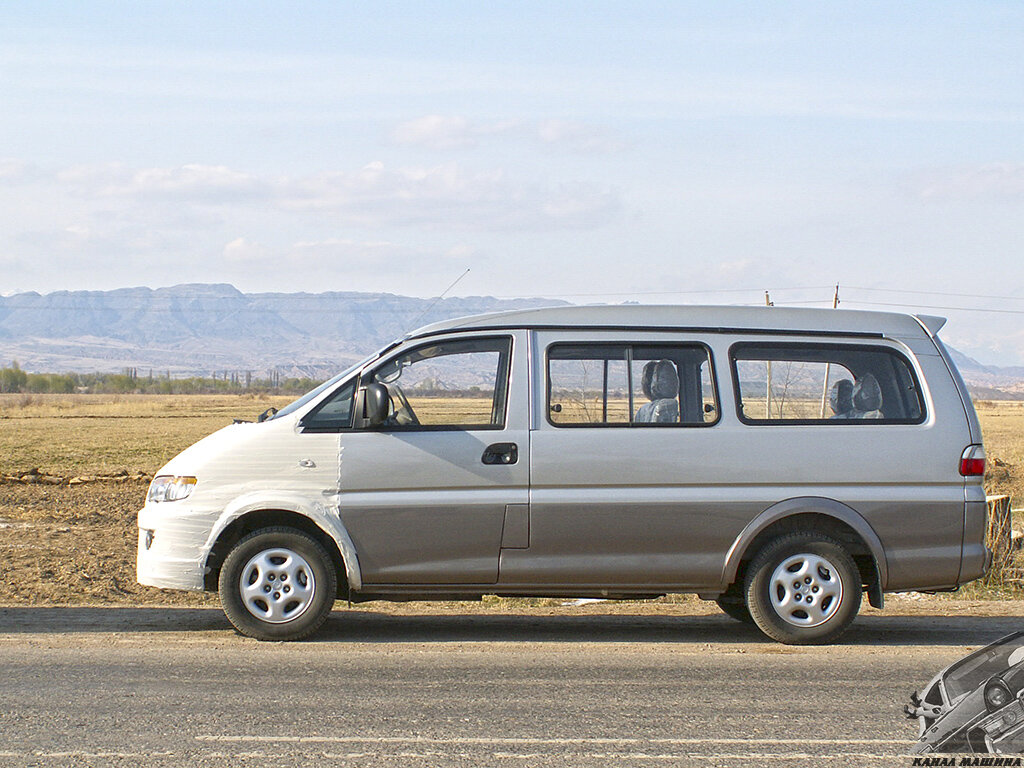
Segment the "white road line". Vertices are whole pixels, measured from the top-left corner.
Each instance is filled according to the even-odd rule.
[[[606,753],[597,752],[593,753],[572,753],[572,759],[648,761],[670,761],[677,764],[683,764],[687,761],[736,761],[751,760],[768,761],[775,760],[819,764],[823,761],[841,760],[847,763],[851,757],[863,760],[889,760],[906,756],[900,753],[865,753],[853,752],[824,755],[804,753],[779,754],[758,752],[701,754],[681,753],[657,754],[622,752]],[[474,756],[466,753],[419,752],[403,751],[394,753],[363,752],[345,753],[319,753],[322,758],[328,760],[346,760],[372,758],[376,760],[421,758],[458,757],[469,760]],[[496,760],[517,760],[526,761],[552,758],[552,754],[538,753],[518,753],[494,752],[488,756]]]
[[[578,757],[605,760],[615,760],[688,761],[711,760],[715,761],[730,760],[796,760],[805,762],[810,761],[817,763],[824,760],[847,760],[853,757],[864,759],[888,759],[905,756],[900,753],[876,753],[845,752],[824,755],[804,753],[761,753],[757,752],[697,754],[691,753],[655,754],[624,752],[612,753],[573,753],[573,759]],[[523,754],[494,752],[491,757],[510,759],[540,759],[551,756],[540,753]]]
[[[880,753],[850,752],[837,752],[832,754],[741,752],[698,754],[688,752],[683,753],[607,752],[572,753],[574,758],[605,760],[691,761],[751,760],[803,761],[846,760],[853,757],[873,760],[908,756],[900,752]],[[50,752],[34,750],[24,752],[0,751],[0,759],[51,759],[55,760],[121,758],[137,760],[160,757],[175,757],[177,753],[164,751],[152,752],[118,752],[58,751]],[[395,759],[453,757],[471,758],[469,753],[452,753],[440,751],[404,751],[390,753],[371,751],[333,753],[327,752],[318,753],[325,759]],[[268,759],[282,756],[262,751],[241,752],[209,752],[202,756],[208,759]],[[533,760],[551,757],[550,753],[535,752],[526,753],[494,751],[490,756],[495,759],[520,760]]]
[[[8,751],[0,751],[0,758],[17,758],[22,759],[31,757],[36,758],[58,759],[73,758],[94,759],[105,758],[144,758],[173,756],[175,753],[167,751],[145,752],[123,752],[109,751],[97,752],[75,751],[58,751],[50,752],[38,750],[20,752]]]

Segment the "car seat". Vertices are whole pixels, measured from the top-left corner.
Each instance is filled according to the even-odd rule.
[[[833,384],[830,390],[829,399],[829,403],[830,407],[833,412],[832,419],[848,419],[854,416],[853,394],[855,389],[854,383],[848,379],[840,379]]]
[[[679,378],[674,364],[668,359],[647,362],[642,370],[641,387],[644,394],[650,401],[637,410],[634,421],[641,423],[679,423],[679,417]]]
[[[880,386],[875,376],[870,373],[866,373],[858,378],[853,394],[854,418],[865,419],[882,419],[884,415],[881,410],[882,404],[882,394]]]

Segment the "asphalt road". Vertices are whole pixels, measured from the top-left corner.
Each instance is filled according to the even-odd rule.
[[[900,713],[911,691],[963,654],[1024,626],[1024,617],[862,615],[839,647],[793,648],[764,641],[756,631],[723,616],[604,615],[594,608],[577,614],[399,615],[369,611],[335,612],[315,640],[292,644],[260,643],[235,635],[217,609],[0,608],[0,765],[391,766],[705,766],[912,765],[908,753],[917,728]]]

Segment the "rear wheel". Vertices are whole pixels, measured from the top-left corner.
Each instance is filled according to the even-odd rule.
[[[766,545],[751,562],[746,581],[746,601],[753,621],[767,636],[786,644],[824,644],[836,640],[850,625],[858,613],[862,595],[861,577],[853,558],[838,541],[820,534],[797,533],[780,537]]]
[[[273,527],[258,530],[241,539],[228,555],[220,571],[219,592],[224,611],[231,623],[243,634],[261,640],[296,640],[308,636],[321,626],[333,607],[337,588],[337,578],[332,560],[322,545],[306,533],[288,527]]]

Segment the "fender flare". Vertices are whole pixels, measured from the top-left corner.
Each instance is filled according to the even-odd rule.
[[[358,591],[362,586],[360,566],[354,545],[340,517],[338,507],[311,502],[307,496],[298,493],[257,491],[241,495],[228,504],[212,529],[204,548],[204,562],[223,531],[230,525],[250,512],[276,510],[292,512],[308,518],[335,543],[341,555],[348,585],[350,591]]]
[[[853,529],[867,545],[878,573],[880,589],[884,591],[888,578],[887,560],[883,546],[877,534],[863,516],[850,507],[835,500],[822,497],[796,497],[779,502],[767,508],[746,525],[734,541],[727,553],[723,569],[722,586],[730,584],[734,581],[741,561],[751,543],[763,531],[776,522],[795,515],[811,513],[831,517]]]

